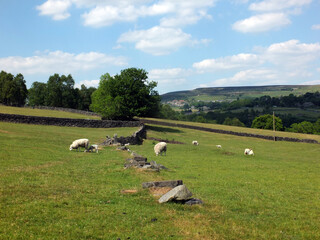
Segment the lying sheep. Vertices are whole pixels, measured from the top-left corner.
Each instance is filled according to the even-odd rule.
[[[167,144],[166,142],[160,142],[158,143],[154,146],[154,150],[157,157],[159,154],[162,155],[162,153],[165,153],[166,156]]]
[[[216,145],[217,148],[222,148],[222,146],[220,145]]]
[[[248,149],[248,148],[244,150],[244,155],[254,155],[254,153],[252,149]]]
[[[98,145],[96,144],[91,145],[88,149],[88,151],[92,151],[90,152],[96,151],[94,152],[98,153]]]
[[[73,141],[72,145],[71,143],[69,150],[70,148],[70,151],[74,149],[78,149],[76,150],[81,151],[80,147],[84,147],[85,149],[85,153],[88,150],[89,146],[89,140],[87,139],[79,139],[74,141]]]
[[[198,141],[192,141],[192,144],[198,146],[199,145]]]

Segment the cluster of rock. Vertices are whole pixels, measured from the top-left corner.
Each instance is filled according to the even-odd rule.
[[[172,202],[184,204],[189,205],[199,204],[203,204],[203,203],[200,199],[192,198],[192,194],[185,185],[184,185],[182,180],[173,180],[171,181],[150,182],[148,182],[142,183],[142,187],[145,188],[172,188],[168,192],[162,195],[158,201],[160,203]]]
[[[147,158],[132,152],[131,154],[132,158],[127,159],[125,164],[124,165],[125,168],[129,168],[134,167],[136,168],[147,169],[150,171],[154,171],[158,172],[161,170],[167,170],[169,169],[164,166],[155,162],[156,161],[147,162]]]
[[[139,129],[130,136],[126,137],[120,136],[119,138],[115,133],[113,137],[106,136],[106,140],[100,144],[106,146],[115,145],[121,146],[128,145],[140,145],[143,143],[143,139],[146,139],[146,128],[144,124],[142,124]]]

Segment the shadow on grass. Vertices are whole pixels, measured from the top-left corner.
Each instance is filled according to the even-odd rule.
[[[150,130],[158,132],[163,132],[178,133],[182,133],[182,131],[180,130],[167,127],[150,126],[148,126],[147,124],[146,129],[149,130]]]

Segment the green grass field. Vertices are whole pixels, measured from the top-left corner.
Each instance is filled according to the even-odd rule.
[[[93,119],[100,120],[101,118],[102,117],[86,115],[62,111],[54,110],[34,109],[30,108],[13,107],[2,105],[0,105],[0,113],[11,114],[23,115],[32,116],[38,116],[51,117],[64,118],[85,119]]]
[[[148,137],[152,137],[178,141],[186,143],[182,145],[168,144],[167,156],[156,157],[153,151],[154,140],[146,140],[143,145],[129,146],[136,152],[171,169],[157,173],[123,168],[124,160],[129,157],[129,153],[116,150],[115,147],[104,147],[98,154],[70,151],[69,146],[74,139],[86,136],[93,143],[101,143],[109,135],[127,136],[132,134],[137,128],[100,129],[42,126],[6,123],[0,122],[0,239],[320,239],[320,145],[300,143],[276,142],[218,134],[186,129],[148,125]],[[143,181],[169,180],[182,179],[194,196],[204,201],[204,205],[188,206],[171,203],[159,204],[149,191],[140,187]],[[252,148],[256,154],[252,157],[243,156],[243,148]],[[138,190],[134,194],[122,193],[121,190]],[[191,140],[199,140],[200,146],[191,145]],[[223,149],[216,149],[215,144],[221,144]]]

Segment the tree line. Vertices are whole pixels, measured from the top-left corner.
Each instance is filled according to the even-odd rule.
[[[44,106],[57,107],[70,108],[82,110],[89,110],[91,102],[91,95],[97,89],[92,87],[87,88],[85,85],[81,85],[80,89],[74,87],[75,83],[74,79],[70,74],[66,76],[64,75],[55,74],[49,77],[47,83],[38,82],[34,82],[29,90],[27,89],[25,80],[22,74],[18,74],[14,77],[12,74],[1,71],[0,76],[0,103],[11,106],[22,106],[26,105],[31,106]]]

